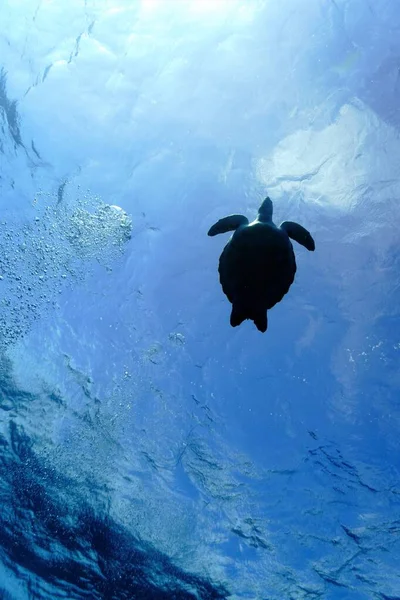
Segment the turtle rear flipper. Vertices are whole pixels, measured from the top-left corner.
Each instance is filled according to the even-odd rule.
[[[217,221],[208,231],[208,236],[213,236],[230,231],[234,231],[240,226],[248,224],[248,219],[243,215],[234,214],[236,215],[230,215]]]
[[[253,319],[253,321],[256,327],[259,331],[263,333],[267,331],[268,325],[267,311],[265,309],[264,311],[260,311]]]
[[[248,318],[248,316],[244,310],[243,310],[239,304],[233,304],[230,319],[230,323],[232,327],[234,327],[239,326],[242,322]]]

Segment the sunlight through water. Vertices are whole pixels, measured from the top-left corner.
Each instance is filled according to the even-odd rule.
[[[0,598],[4,600],[383,600],[400,599],[400,404],[400,257],[398,226],[400,219],[400,6],[393,0],[1,0],[0,15]],[[272,200],[274,228],[265,210]]]

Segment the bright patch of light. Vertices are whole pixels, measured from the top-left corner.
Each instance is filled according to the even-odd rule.
[[[110,15],[118,14],[124,12],[125,9],[122,7],[117,7],[115,6],[108,9],[107,13]]]
[[[225,12],[231,9],[236,3],[231,0],[188,0],[190,10],[201,13],[202,12],[210,12],[208,11],[217,12]]]
[[[142,1],[141,5],[144,12],[150,12],[156,10],[161,7],[162,1],[163,0],[142,0]]]
[[[183,12],[198,14],[205,14],[214,13],[225,14],[237,6],[237,1],[233,0],[169,0],[169,9],[176,13]],[[159,10],[166,8],[166,0],[141,0],[141,7],[144,13],[156,12]]]
[[[362,102],[343,105],[334,122],[322,129],[302,129],[281,140],[271,155],[260,160],[257,167],[257,175],[261,183],[270,190],[271,194],[294,196],[299,193],[305,193],[308,200],[325,205],[329,204],[348,211],[354,208],[358,202],[363,200],[363,195],[359,190],[380,189],[381,182],[385,181],[385,197],[382,192],[381,198],[395,198],[399,196],[397,148],[398,142],[398,135],[395,129],[379,120],[378,116]]]

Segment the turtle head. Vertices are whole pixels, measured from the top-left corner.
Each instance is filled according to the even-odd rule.
[[[264,222],[270,222],[272,221],[273,211],[273,205],[271,199],[267,196],[261,205],[258,211],[258,217],[259,221]]]

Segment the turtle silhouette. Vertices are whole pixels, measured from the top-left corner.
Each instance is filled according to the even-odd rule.
[[[247,319],[252,320],[259,331],[266,332],[268,325],[267,311],[280,301],[288,291],[293,282],[297,268],[291,238],[311,251],[315,251],[315,243],[310,233],[298,223],[285,221],[278,227],[272,222],[273,208],[272,202],[268,196],[259,207],[257,218],[251,224],[245,216],[236,214],[221,219],[210,228],[208,235],[213,236],[230,231],[235,231],[223,250],[219,260],[219,277],[223,291],[232,305],[230,323],[233,328],[237,326]]]

